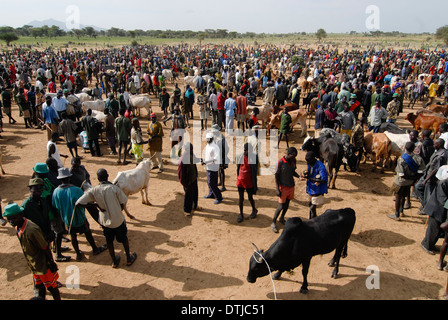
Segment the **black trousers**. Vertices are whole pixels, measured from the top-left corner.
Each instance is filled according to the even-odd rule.
[[[187,213],[191,213],[191,211],[197,208],[198,200],[198,185],[197,180],[196,180],[187,187],[184,186],[185,195],[184,200],[184,212]]]
[[[88,142],[90,152],[92,156],[95,156],[95,147],[96,149],[96,155],[98,156],[102,155],[101,154],[99,143],[99,140],[97,139],[89,139]]]

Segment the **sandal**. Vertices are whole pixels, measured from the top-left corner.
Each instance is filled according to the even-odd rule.
[[[84,255],[82,252],[76,255],[76,261],[78,261],[78,262],[83,260],[84,259]]]
[[[112,268],[118,268],[121,258],[119,255],[117,256],[116,256],[115,260],[112,265]]]
[[[104,245],[100,247],[99,246],[97,250],[93,252],[93,255],[98,255],[103,252],[107,249],[107,245]]]
[[[134,252],[135,253],[131,254],[129,259],[128,260],[126,265],[129,266],[130,266],[134,263],[137,258],[137,254]]]
[[[67,262],[71,260],[71,257],[67,256],[59,256],[61,257],[56,257],[55,260],[57,262]]]

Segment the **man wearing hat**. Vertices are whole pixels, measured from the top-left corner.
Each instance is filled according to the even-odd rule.
[[[207,181],[209,188],[209,194],[203,198],[210,199],[215,199],[214,204],[218,204],[223,201],[222,194],[218,187],[218,174],[220,163],[220,152],[219,148],[214,141],[214,135],[212,132],[208,132],[206,135],[207,144],[204,152],[205,156],[204,159],[201,159],[201,163],[207,167],[205,167],[207,174]]]
[[[400,106],[399,95],[398,93],[394,93],[393,96],[393,100],[387,104],[387,109],[386,109],[389,114],[389,115],[386,120],[386,122],[393,123],[395,123],[399,114]]]
[[[221,133],[221,129],[218,124],[214,124],[211,131],[214,137],[214,141],[218,147],[220,151],[220,162],[218,176],[218,186],[221,186],[220,191],[222,192],[226,191],[225,182],[225,169],[227,169],[230,161],[228,157],[229,147],[224,136]]]
[[[155,113],[151,113],[150,116],[151,122],[147,126],[147,130],[149,137],[148,145],[148,149],[150,152],[150,158],[154,158],[153,162],[154,164],[154,168],[159,167],[159,173],[163,171],[162,148],[163,128],[160,122],[157,121],[157,116]]]
[[[6,206],[2,216],[16,229],[18,238],[23,252],[28,264],[29,269],[33,274],[33,279],[35,286],[38,291],[38,297],[45,299],[47,289],[52,295],[54,300],[61,300],[57,282],[59,276],[57,270],[58,270],[47,241],[44,236],[39,226],[32,221],[24,217],[23,213],[24,209],[20,207],[15,203],[11,203]]]
[[[76,253],[76,260],[80,261],[85,257],[79,247],[77,234],[84,234],[93,251],[93,255],[98,255],[106,249],[107,246],[97,247],[90,229],[88,221],[86,217],[84,208],[78,207],[75,208],[75,203],[84,193],[81,188],[75,186],[70,183],[70,178],[72,175],[68,168],[60,168],[58,171],[58,179],[63,183],[54,190],[52,201],[53,206],[60,211],[62,219],[68,230],[71,236],[72,245]]]
[[[43,190],[41,196],[44,199],[50,204],[48,213],[50,221],[51,230],[56,234],[55,243],[53,250],[57,256],[55,261],[62,262],[69,261],[70,257],[63,256],[62,252],[70,249],[66,246],[62,247],[63,235],[65,231],[65,227],[60,215],[58,211],[52,205],[52,198],[53,192],[56,187],[48,178],[49,169],[46,163],[36,163],[33,169],[33,178],[38,178],[42,179],[43,183]]]

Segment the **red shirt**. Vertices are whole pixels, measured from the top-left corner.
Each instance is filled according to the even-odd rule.
[[[220,110],[224,110],[224,105],[227,98],[221,93],[220,93],[217,98],[217,109]]]
[[[240,165],[239,172],[237,179],[237,187],[246,188],[244,189],[249,189],[253,187],[252,176],[251,167],[248,162],[248,157],[244,155],[244,160],[242,164]]]

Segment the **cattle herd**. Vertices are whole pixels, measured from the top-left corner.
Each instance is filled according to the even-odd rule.
[[[409,129],[431,130],[434,138],[440,136],[439,125],[447,122],[448,108],[448,86],[446,82],[448,71],[447,53],[440,49],[429,50],[377,48],[373,46],[348,50],[323,45],[316,48],[302,48],[298,46],[253,45],[206,45],[201,47],[186,44],[174,45],[123,47],[118,48],[73,50],[38,49],[19,47],[0,53],[0,85],[2,92],[9,91],[13,99],[12,109],[17,108],[15,99],[23,87],[31,112],[31,117],[35,125],[44,128],[45,123],[41,111],[46,96],[55,96],[58,90],[67,89],[79,121],[88,109],[94,110],[93,115],[100,122],[104,121],[104,109],[112,96],[125,95],[127,107],[131,107],[135,115],[143,118],[153,112],[163,114],[158,100],[163,88],[169,88],[170,96],[175,82],[184,94],[187,86],[209,97],[216,88],[218,94],[224,91],[247,96],[249,104],[244,112],[248,120],[256,107],[260,127],[267,130],[280,129],[285,106],[292,118],[289,134],[297,141],[301,140],[300,150],[313,150],[327,166],[330,188],[336,188],[336,179],[341,166],[353,172],[358,172],[360,162],[371,161],[373,170],[379,165],[382,172],[404,153],[404,144],[409,141]],[[334,266],[332,277],[337,278],[339,267],[339,259],[347,256],[347,246],[356,221],[354,209],[347,208],[336,210],[328,210],[312,220],[289,218],[280,236],[267,251],[257,250],[251,258],[247,280],[251,283],[275,270],[274,280],[283,273],[302,265],[303,282],[300,291],[305,294],[308,290],[307,276],[312,257],[336,251],[329,265]],[[141,192],[142,203],[150,205],[147,192],[151,161],[144,160],[134,169],[121,172],[114,182],[129,195]],[[318,109],[334,112],[347,104],[362,129],[362,145],[356,145],[354,127],[349,128],[350,135],[343,134],[344,124],[340,109],[334,117],[328,116],[318,125]],[[381,125],[372,125],[371,109],[379,107],[387,111],[388,116],[381,119]],[[9,146],[0,140],[0,164],[3,174],[8,171],[8,161],[1,167],[2,154]],[[399,107],[394,118],[390,109],[394,94],[398,94]],[[3,99],[3,128],[7,128],[6,117],[12,113]],[[407,121],[407,127],[397,125],[396,118]],[[171,98],[170,105],[174,109],[176,102]],[[134,218],[125,206],[127,217]],[[404,115],[404,108],[410,108],[410,112]],[[296,132],[297,123],[301,129]]]

